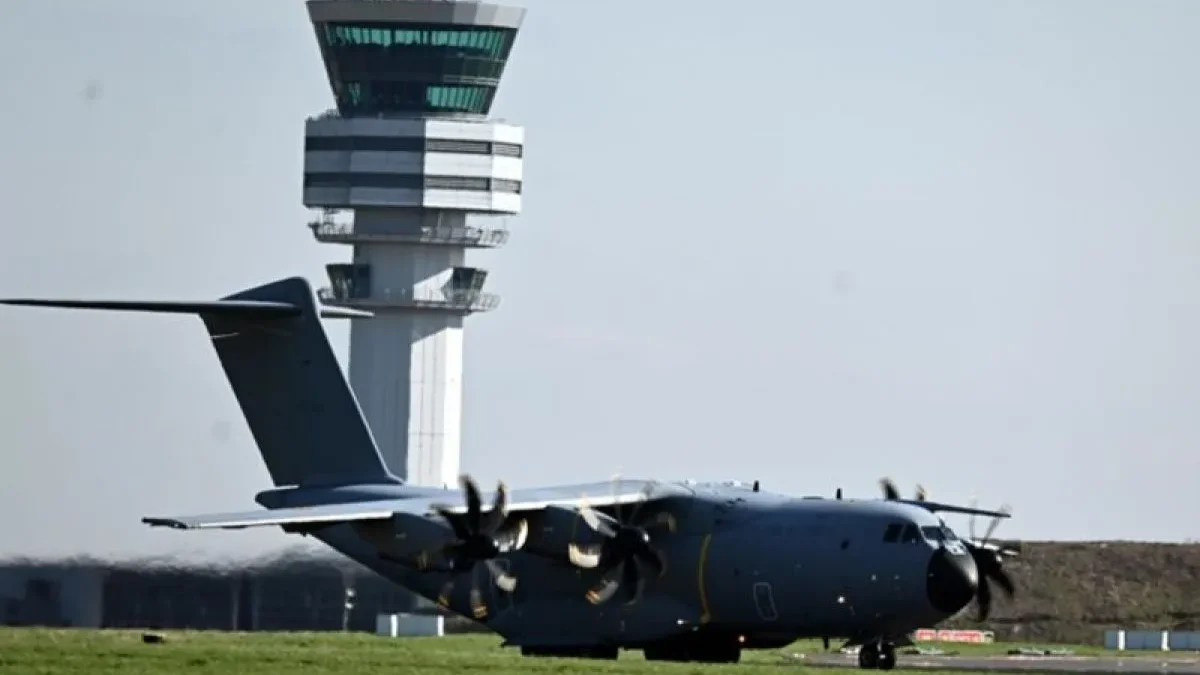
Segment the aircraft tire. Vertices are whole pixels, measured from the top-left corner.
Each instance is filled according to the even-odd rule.
[[[741,650],[736,644],[727,644],[721,641],[713,642],[704,642],[697,640],[689,640],[685,642],[679,642],[649,646],[643,650],[645,659],[649,661],[659,661],[733,664],[740,662]]]
[[[548,657],[592,659],[603,660],[616,660],[620,654],[617,646],[597,645],[584,647],[535,647],[525,646],[521,647],[521,656],[532,657]]]
[[[894,644],[889,642],[885,642],[880,645],[877,663],[877,668],[881,670],[891,670],[895,668],[897,662]]]
[[[657,644],[659,645],[648,646],[643,649],[644,657],[647,661],[656,661],[685,662],[690,660],[690,656],[684,645],[680,644]]]
[[[880,661],[880,652],[878,646],[872,642],[861,646],[858,653],[858,661],[860,669],[878,669]]]

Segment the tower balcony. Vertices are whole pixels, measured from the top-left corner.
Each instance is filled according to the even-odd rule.
[[[328,305],[369,310],[403,309],[424,310],[440,310],[466,314],[493,310],[499,305],[500,297],[496,294],[473,289],[379,289],[369,294],[355,292],[355,288],[340,284],[321,288],[317,292],[318,300]]]
[[[422,226],[419,231],[409,232],[358,232],[352,223],[338,222],[328,218],[310,221],[309,226],[317,242],[347,244],[368,243],[413,244],[456,246],[474,248],[497,248],[507,243],[511,232],[503,227],[490,228],[467,226]]]

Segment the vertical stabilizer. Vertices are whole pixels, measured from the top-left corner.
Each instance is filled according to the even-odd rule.
[[[263,321],[213,313],[201,314],[223,368],[275,484],[282,485],[359,482],[396,482],[384,465],[359,406],[338,363],[319,318],[311,287],[303,278],[291,278],[260,286],[230,296],[224,299],[287,303],[301,310],[291,317]]]

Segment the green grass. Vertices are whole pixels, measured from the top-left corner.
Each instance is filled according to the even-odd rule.
[[[166,631],[163,644],[142,644],[140,631],[0,628],[0,674],[17,675],[40,673],[70,674],[119,673],[134,675],[139,673],[249,675],[272,673],[324,673],[410,675],[426,674],[451,675],[534,675],[550,673],[713,673],[720,672],[809,674],[859,673],[857,669],[802,668],[786,658],[790,654],[820,652],[820,643],[801,641],[780,650],[745,651],[741,665],[731,666],[646,662],[638,652],[623,652],[618,662],[521,657],[517,649],[501,648],[499,639],[490,635],[462,635],[433,638],[388,639],[360,633],[241,633]],[[964,653],[1004,653],[1010,645],[940,645]],[[1098,648],[1077,648],[1076,653],[1103,653]]]

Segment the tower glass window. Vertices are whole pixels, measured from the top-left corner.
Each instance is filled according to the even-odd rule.
[[[318,37],[340,111],[344,114],[415,113],[457,112],[483,114],[489,109],[516,34],[514,29],[474,26],[332,22],[318,24]]]

